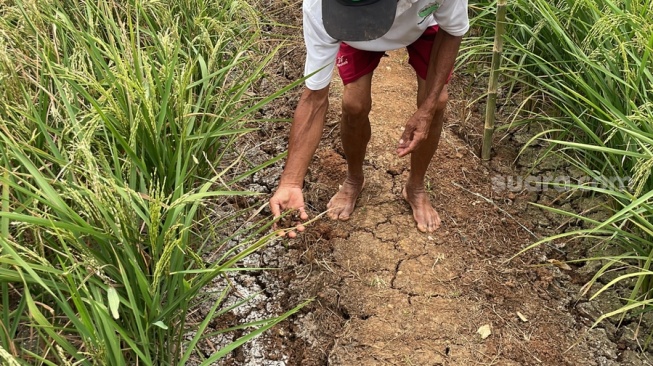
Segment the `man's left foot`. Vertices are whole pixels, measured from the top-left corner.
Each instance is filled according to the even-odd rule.
[[[423,186],[417,187],[413,187],[406,185],[402,192],[403,197],[410,205],[412,209],[414,218],[417,224],[417,228],[422,232],[426,232],[431,233],[435,231],[440,227],[441,221],[437,211],[432,206],[427,193]]]

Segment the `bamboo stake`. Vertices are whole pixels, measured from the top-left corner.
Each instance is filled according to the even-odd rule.
[[[497,7],[493,53],[490,75],[490,81],[488,87],[488,94],[486,106],[485,124],[483,142],[481,156],[483,160],[490,160],[490,155],[495,122],[495,114],[497,94],[499,70],[501,63],[503,44],[503,36],[505,29],[505,20],[507,0],[497,0]]]

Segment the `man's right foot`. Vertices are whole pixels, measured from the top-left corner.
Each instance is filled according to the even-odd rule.
[[[328,216],[332,219],[336,220],[336,219],[344,221],[348,220],[355,207],[355,204],[358,197],[364,186],[364,179],[357,180],[347,177],[341,186],[339,190],[331,199],[327,205],[328,210]]]

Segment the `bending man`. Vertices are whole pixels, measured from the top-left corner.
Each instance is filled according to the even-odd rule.
[[[451,75],[462,37],[469,29],[466,0],[303,0],[303,26],[307,55],[305,64],[306,86],[295,112],[290,134],[288,157],[278,188],[270,200],[271,211],[277,218],[283,210],[298,210],[297,231],[304,231],[302,223],[309,218],[305,211],[302,187],[309,164],[321,138],[328,105],[328,95],[333,69],[336,64],[344,86],[341,123],[341,139],[348,166],[347,176],[340,189],[328,203],[329,215],[332,219],[347,220],[353,212],[356,201],[364,185],[363,163],[371,132],[369,117],[372,102],[371,91],[372,75],[385,51],[407,47],[410,63],[417,73],[417,110],[407,121],[397,147],[397,154],[401,157],[410,154],[410,174],[403,190],[403,196],[411,206],[418,230],[431,233],[439,228],[440,220],[428,197],[424,181],[428,166],[437,148],[442,128],[444,112],[448,97],[446,85]],[[295,237],[296,233],[292,230],[288,236]]]

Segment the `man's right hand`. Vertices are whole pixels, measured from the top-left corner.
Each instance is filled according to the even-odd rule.
[[[303,193],[301,188],[299,187],[280,185],[269,201],[272,214],[273,214],[275,219],[281,216],[281,213],[286,210],[292,210],[291,216],[291,226],[295,226],[295,228],[299,233],[305,230],[303,224],[309,217],[305,211]],[[294,229],[288,232],[289,238],[295,238],[297,234]],[[285,227],[278,231],[280,236],[286,236]],[[277,229],[276,223],[273,228]]]

